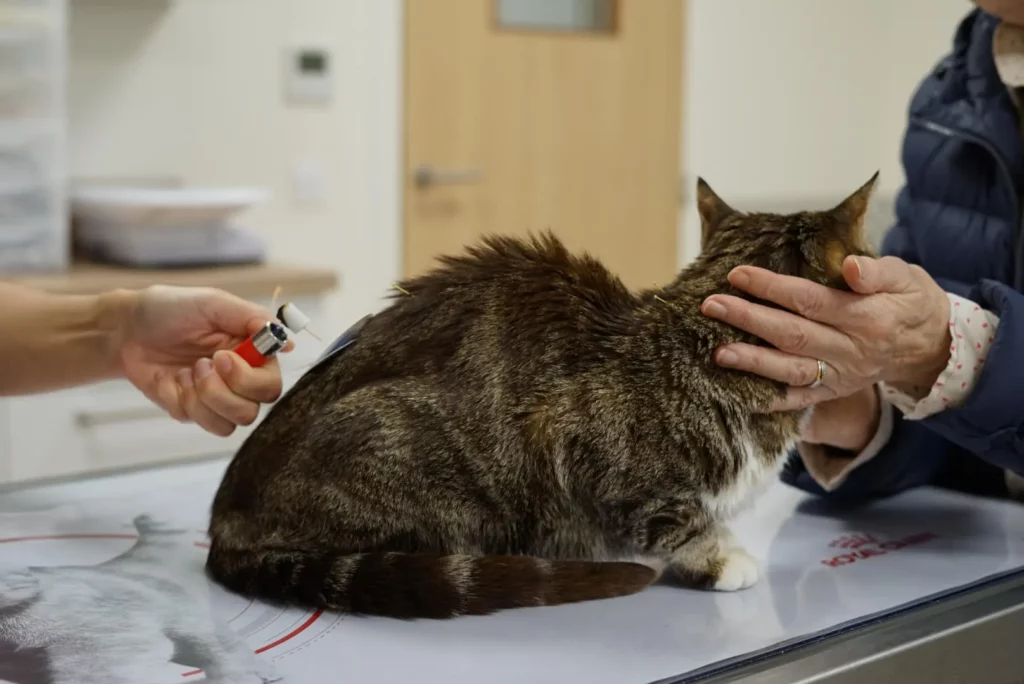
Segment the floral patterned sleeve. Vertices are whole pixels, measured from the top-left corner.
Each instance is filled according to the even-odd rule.
[[[950,329],[952,341],[949,362],[926,397],[917,400],[881,382],[878,386],[882,415],[876,435],[862,452],[839,468],[833,463],[826,463],[823,458],[835,463],[836,458],[827,456],[823,449],[800,448],[800,452],[808,471],[825,490],[830,491],[839,486],[849,473],[878,454],[887,442],[892,430],[892,410],[899,410],[907,420],[921,420],[949,408],[961,406],[974,388],[981,374],[988,351],[994,339],[999,320],[996,315],[967,299],[948,293],[950,309]]]

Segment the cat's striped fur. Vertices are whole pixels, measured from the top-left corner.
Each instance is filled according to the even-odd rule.
[[[751,338],[700,314],[701,301],[712,293],[732,291],[725,277],[734,266],[752,264],[842,287],[841,258],[864,251],[860,232],[873,180],[832,211],[784,215],[736,213],[703,184],[698,185],[705,246],[699,258],[663,289],[634,294],[592,257],[572,255],[550,234],[529,241],[492,237],[459,256],[445,257],[435,271],[400,284],[404,293],[365,325],[353,347],[307,374],[252,433],[230,465],[213,505],[208,571],[217,582],[244,595],[360,614],[440,618],[619,596],[642,590],[666,569],[689,586],[737,590],[757,580],[757,564],[734,540],[724,525],[732,510],[775,473],[797,436],[799,413],[760,413],[784,388],[777,383],[716,367],[710,354],[724,342]]]

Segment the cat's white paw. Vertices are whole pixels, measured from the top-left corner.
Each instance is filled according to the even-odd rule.
[[[717,591],[735,591],[747,588],[755,584],[759,579],[761,572],[759,562],[744,549],[735,547],[726,550],[723,554],[723,565],[713,589]]]

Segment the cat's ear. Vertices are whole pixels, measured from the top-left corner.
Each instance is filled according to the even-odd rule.
[[[711,237],[724,220],[737,212],[724,202],[702,178],[697,179],[697,204],[701,222],[701,244],[702,248],[706,247]]]
[[[847,232],[845,241],[854,245],[863,245],[865,242],[864,227],[867,211],[873,191],[880,173],[876,172],[867,182],[832,210],[839,222]]]

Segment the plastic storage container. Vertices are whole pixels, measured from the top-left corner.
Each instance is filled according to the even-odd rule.
[[[0,274],[22,271],[59,269],[68,267],[70,248],[70,233],[65,184],[66,117],[65,112],[66,52],[66,0],[0,0]]]
[[[269,193],[264,189],[239,187],[214,188],[100,186],[75,188],[70,191],[70,207],[75,220],[75,242],[93,260],[138,267],[191,266],[262,262],[265,257],[265,244],[255,233],[230,225],[227,221],[236,214],[269,199]]]

